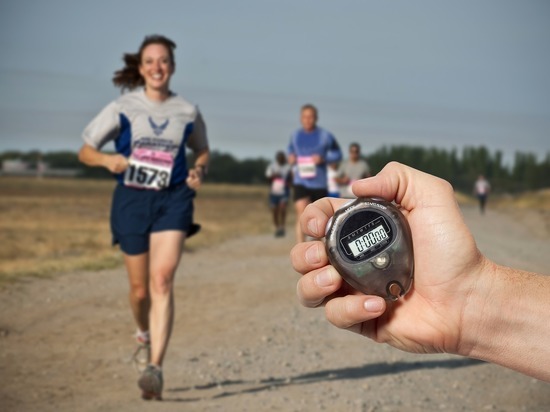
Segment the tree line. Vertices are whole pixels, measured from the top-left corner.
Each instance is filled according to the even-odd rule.
[[[490,182],[495,191],[511,193],[550,187],[550,152],[540,161],[535,154],[529,153],[517,152],[511,164],[504,164],[502,151],[491,152],[485,147],[466,147],[460,152],[455,149],[428,148],[419,146],[396,145],[385,146],[365,155],[373,174],[379,172],[389,161],[397,161],[448,180],[459,191],[470,192],[478,175],[483,174]],[[213,151],[207,181],[219,183],[261,184],[265,182],[265,171],[270,160],[260,157],[240,160],[228,153]],[[50,168],[78,170],[78,176],[84,178],[110,178],[110,173],[101,168],[86,167],[79,162],[76,153],[68,151],[62,151],[43,153],[36,151],[25,152],[9,151],[0,154],[0,161],[11,159],[19,159],[28,163],[29,167],[35,168],[38,161],[44,161]],[[190,155],[188,164],[193,164]]]

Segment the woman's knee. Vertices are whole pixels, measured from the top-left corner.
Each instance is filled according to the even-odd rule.
[[[149,297],[149,291],[147,285],[137,284],[131,284],[130,287],[130,293],[133,299],[134,299],[138,301],[145,301],[150,298]]]
[[[153,293],[166,295],[170,293],[173,287],[174,269],[167,267],[160,267],[151,272],[151,289]]]

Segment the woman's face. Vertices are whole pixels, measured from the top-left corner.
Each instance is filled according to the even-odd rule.
[[[174,66],[167,48],[161,44],[150,44],[143,49],[139,71],[145,82],[145,86],[147,90],[153,90],[166,92],[169,88],[169,84],[170,78],[174,71]]]

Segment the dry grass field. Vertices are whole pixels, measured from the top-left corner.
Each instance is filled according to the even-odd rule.
[[[108,180],[52,179],[0,177],[0,283],[26,276],[50,276],[56,273],[77,270],[92,270],[118,266],[123,262],[118,247],[112,247],[109,225],[110,201],[115,182]],[[272,230],[270,215],[267,202],[268,187],[257,186],[206,184],[200,191],[195,203],[195,220],[202,225],[201,233],[187,242],[185,249],[189,252],[239,236],[266,233]],[[526,208],[537,210],[538,215],[533,225],[537,230],[550,231],[550,189],[516,196],[502,196],[489,199],[489,207],[503,210],[521,218],[521,211]],[[475,205],[476,201],[472,197],[457,193],[458,202],[465,205]],[[289,208],[288,237],[293,235],[291,228],[293,221],[292,208]]]
[[[49,276],[55,273],[76,270],[91,270],[117,266],[123,263],[118,248],[111,246],[109,218],[111,196],[115,182],[108,180],[47,179],[4,177],[0,178],[0,283],[22,276]],[[267,201],[267,188],[259,186],[246,186],[206,184],[195,201],[196,214],[194,219],[204,227],[199,235],[189,240],[186,249],[190,251],[237,236],[270,232],[271,223]]]

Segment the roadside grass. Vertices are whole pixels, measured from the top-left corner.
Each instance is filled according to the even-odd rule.
[[[117,247],[112,247],[109,220],[111,197],[115,182],[106,180],[20,178],[0,176],[0,284],[28,276],[49,277],[57,273],[79,270],[98,270],[120,266],[122,262],[122,256]],[[201,248],[207,248],[229,239],[242,236],[268,233],[272,230],[271,215],[267,204],[268,188],[264,186],[207,184],[200,190],[195,202],[195,221],[203,226],[201,232],[186,242],[186,251],[190,253]],[[521,217],[523,209],[535,210],[536,229],[543,234],[550,233],[550,189],[516,195],[499,195],[490,198],[489,206]],[[468,195],[456,193],[457,201],[463,205],[476,205],[476,199]],[[287,236],[293,236],[294,213],[290,206],[287,224]]]
[[[0,283],[28,276],[48,277],[55,274],[75,270],[98,270],[122,265],[122,256],[117,247],[112,247],[109,220],[111,197],[115,182],[106,180],[20,178],[0,176]],[[191,252],[197,248],[208,247],[234,237],[252,234],[268,233],[271,229],[271,221],[267,200],[268,187],[258,186],[205,184],[195,201],[195,222],[202,224],[202,231],[186,243],[186,250]],[[289,218],[289,228],[292,223]]]

